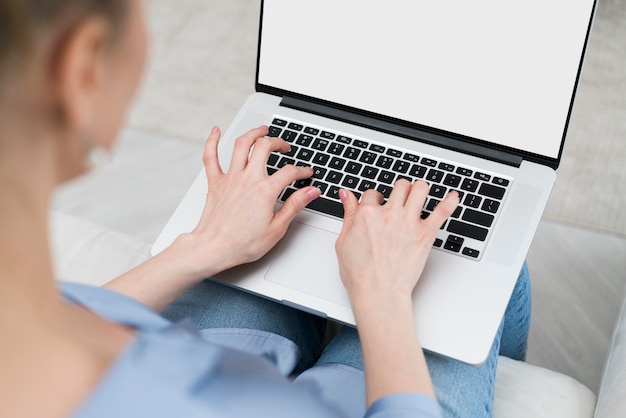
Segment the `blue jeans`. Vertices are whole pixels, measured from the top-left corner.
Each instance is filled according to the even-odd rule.
[[[163,316],[173,321],[190,318],[199,329],[216,328],[250,328],[274,333],[289,339],[298,345],[301,351],[301,357],[294,373],[299,373],[317,364],[341,363],[363,370],[363,361],[357,330],[345,325],[324,350],[324,332],[326,328],[326,320],[298,310],[211,281],[205,280],[191,289],[163,312]],[[426,353],[426,358],[437,396],[446,417],[492,417],[494,385],[498,354],[518,360],[525,360],[530,318],[530,306],[531,302],[530,281],[527,266],[524,265],[518,278],[514,291],[486,362],[479,366],[470,365],[430,353]]]

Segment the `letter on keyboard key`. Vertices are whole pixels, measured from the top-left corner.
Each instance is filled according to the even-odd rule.
[[[343,203],[334,201],[321,197],[319,197],[313,201],[306,207],[326,214],[327,214],[341,218],[343,218],[344,214]]]

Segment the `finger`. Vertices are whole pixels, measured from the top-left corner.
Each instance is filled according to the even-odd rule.
[[[438,204],[434,210],[428,217],[424,222],[430,225],[432,229],[436,232],[446,220],[450,217],[457,207],[459,203],[459,198],[457,192],[453,190],[447,194],[445,198]]]
[[[283,205],[276,213],[273,220],[285,230],[295,217],[299,213],[310,203],[321,195],[321,191],[317,187],[309,186],[295,192],[285,201]]]
[[[404,206],[407,199],[411,190],[411,183],[405,179],[401,179],[396,181],[390,196],[389,197],[387,204],[393,206],[397,206],[401,207]]]
[[[266,136],[268,132],[267,126],[263,126],[251,130],[237,139],[235,142],[229,171],[242,171],[247,165],[251,149],[257,140]]]
[[[203,154],[203,163],[208,180],[218,177],[223,174],[218,157],[218,146],[221,133],[218,127],[214,127],[206,141]]]
[[[265,170],[270,154],[275,151],[283,153],[289,151],[290,147],[289,143],[280,138],[274,137],[264,137],[256,140],[256,141],[249,157],[248,165]]]
[[[313,175],[313,169],[310,167],[298,166],[290,165],[286,165],[270,176],[269,180],[273,185],[276,189],[280,190],[284,189],[288,185],[297,180],[309,178]]]
[[[422,181],[418,181],[413,183],[411,187],[410,192],[405,204],[408,210],[410,210],[416,213],[421,213],[424,206],[428,197],[429,190],[429,186],[426,182]]]
[[[368,189],[363,193],[363,197],[361,199],[361,204],[372,205],[380,205],[383,203],[384,199],[383,195],[379,192],[376,190],[372,189]]]
[[[351,191],[344,189],[339,189],[339,196],[344,208],[344,222],[342,230],[350,228],[354,216],[359,205],[358,199],[356,197]]]

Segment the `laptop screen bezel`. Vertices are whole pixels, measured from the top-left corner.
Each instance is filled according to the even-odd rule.
[[[560,163],[562,156],[576,96],[581,76],[586,53],[597,7],[597,0],[593,0],[592,8],[582,49],[574,84],[564,125],[557,158],[553,158],[538,154],[505,146],[477,138],[471,137],[425,125],[394,118],[390,116],[351,107],[343,104],[327,101],[295,92],[264,84],[259,82],[263,27],[263,13],[265,0],[261,0],[259,24],[255,81],[255,91],[281,97],[291,97],[345,112],[349,112],[382,121],[415,130],[434,134],[452,139],[456,142],[460,141],[469,142],[485,149],[492,149],[518,156],[525,160],[548,166],[556,170]],[[369,123],[366,127],[376,130],[379,128]],[[407,139],[419,141],[420,137],[407,137]],[[490,159],[488,151],[482,157]],[[453,144],[449,148],[454,149]]]

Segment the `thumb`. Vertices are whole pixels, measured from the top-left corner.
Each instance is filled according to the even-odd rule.
[[[319,188],[311,186],[295,191],[283,204],[283,205],[276,213],[274,217],[275,221],[286,226],[294,219],[296,215],[304,209],[307,205],[320,196],[321,192]]]

